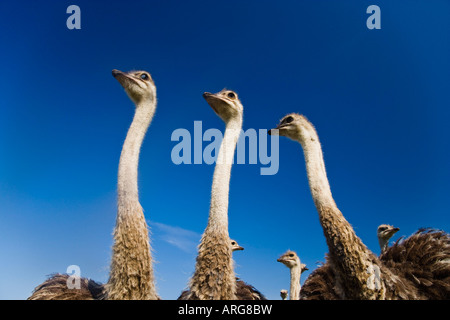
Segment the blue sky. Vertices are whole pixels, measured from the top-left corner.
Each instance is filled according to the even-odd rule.
[[[80,265],[82,275],[101,282],[107,281],[115,214],[117,168],[122,144],[135,108],[111,74],[111,70],[145,69],[152,74],[158,90],[158,108],[142,148],[139,169],[140,198],[152,234],[158,292],[163,299],[175,299],[186,286],[195,266],[196,247],[207,221],[213,165],[176,165],[171,162],[172,132],[179,127],[193,131],[194,121],[202,121],[203,129],[225,127],[201,96],[204,91],[216,92],[226,87],[237,91],[244,105],[244,129],[272,129],[283,115],[293,111],[304,114],[315,126],[321,139],[331,190],[341,211],[370,250],[379,253],[375,230],[381,222],[401,227],[395,238],[413,233],[418,227],[433,227],[449,231],[450,149],[450,95],[450,2],[440,1],[263,1],[8,1],[0,1],[0,256],[0,299],[25,299],[48,274],[65,271],[69,265]],[[301,145],[284,138],[280,140],[280,169],[275,176],[260,176],[260,165],[234,165],[230,185],[229,234],[246,249],[235,253],[236,273],[271,299],[279,299],[279,289],[289,289],[288,269],[275,260],[289,248],[296,251],[312,272],[328,251],[308,187]],[[73,3],[81,7],[81,30],[66,29],[66,8]],[[373,3],[381,7],[381,30],[366,29],[366,8]]]

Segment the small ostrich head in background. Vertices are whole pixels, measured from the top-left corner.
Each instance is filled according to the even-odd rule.
[[[282,263],[290,269],[290,285],[289,300],[299,300],[300,296],[301,286],[300,282],[301,274],[308,269],[305,264],[301,264],[299,256],[293,251],[289,250],[279,257],[277,261]]]
[[[389,240],[399,229],[390,225],[385,224],[381,224],[377,229],[377,234],[381,250],[385,250],[387,248]]]
[[[230,242],[231,240],[231,247],[233,252],[236,251],[240,250],[244,250],[244,248],[240,246],[237,242],[237,241],[231,239]]]
[[[280,256],[281,257],[277,259],[277,261],[282,263],[286,266],[291,269],[292,268],[300,266],[301,268],[301,273],[302,273],[307,270],[309,270],[306,266],[306,265],[300,262],[300,258],[298,256],[294,251],[288,250],[287,252]]]

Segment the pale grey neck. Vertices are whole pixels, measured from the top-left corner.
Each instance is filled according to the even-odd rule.
[[[321,206],[331,207],[332,206],[336,207],[331,191],[326,172],[321,145],[317,136],[300,142],[303,148],[305,160],[308,179],[311,191],[316,207]]]
[[[150,101],[137,104],[134,117],[127,134],[121,153],[118,172],[118,197],[119,207],[126,203],[135,202],[139,202],[138,191],[138,170],[139,156],[142,143],[155,111],[156,106],[154,102]]]
[[[301,266],[295,266],[291,268],[290,269],[290,288],[289,299],[292,300],[299,300],[300,296],[301,284],[300,285],[301,271]]]
[[[213,178],[211,196],[210,211],[207,229],[212,228],[222,230],[228,230],[228,211],[229,189],[230,178],[232,165],[237,142],[242,128],[242,118],[230,120],[226,125],[225,133],[220,148],[216,162]]]
[[[381,251],[382,254],[386,249],[387,249],[389,241],[389,239],[384,239],[380,237],[378,238]]]

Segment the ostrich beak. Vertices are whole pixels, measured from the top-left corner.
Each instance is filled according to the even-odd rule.
[[[210,96],[214,94],[210,93],[211,92],[205,92],[204,91],[203,96],[205,99]]]
[[[204,92],[203,94],[203,98],[207,101],[210,106],[214,111],[216,114],[220,114],[219,113],[216,107],[214,102],[211,101],[217,101],[218,99],[218,98],[215,94],[208,92]],[[210,103],[211,102],[213,103]]]
[[[113,68],[112,73],[113,76],[125,89],[129,87],[129,85],[130,81],[138,85],[140,85],[137,80],[133,77],[129,75],[129,74]]]
[[[279,127],[277,126],[276,128],[268,130],[268,135],[275,135],[273,136],[279,135]]]
[[[119,70],[115,69],[112,70],[112,74],[115,78],[116,77],[120,74],[123,74],[123,72]]]

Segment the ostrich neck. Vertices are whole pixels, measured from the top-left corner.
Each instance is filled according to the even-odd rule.
[[[118,174],[118,196],[119,204],[133,201],[138,202],[138,170],[139,156],[142,143],[155,111],[155,107],[153,103],[148,102],[137,105],[134,117],[127,134],[122,150],[120,158]]]
[[[334,243],[342,243],[347,246],[352,247],[352,243],[347,243],[347,238],[342,234],[351,234],[356,237],[352,228],[337,207],[332,195],[325,168],[322,151],[318,138],[313,138],[302,143],[304,153],[308,179],[311,192],[314,202],[319,214],[320,221],[327,239],[331,244],[330,252],[335,247]]]
[[[213,178],[210,209],[208,223],[202,236],[197,257],[195,271],[190,283],[190,299],[211,300],[236,300],[236,282],[233,267],[232,253],[228,231],[228,198],[230,177],[232,162],[236,145],[242,126],[242,118],[236,120],[232,120],[227,123],[225,133],[221,145],[215,167]]]
[[[152,102],[146,102],[137,105],[134,117],[127,134],[120,157],[118,173],[118,207],[114,237],[113,251],[108,286],[108,299],[158,299],[155,289],[149,239],[148,228],[138,196],[138,165],[140,149],[145,135],[153,116],[156,105]]]
[[[207,229],[222,230],[228,230],[228,211],[229,189],[231,170],[236,146],[242,127],[242,118],[229,121],[226,126],[225,132],[218,155],[214,172],[212,186],[211,196],[210,211]]]
[[[379,245],[381,250],[381,254],[382,253],[387,249],[389,241],[389,239],[384,239],[379,237]]]
[[[290,288],[289,299],[292,300],[299,300],[300,296],[301,284],[300,286],[301,271],[301,267],[299,266],[295,266],[290,269]]]
[[[303,143],[302,143],[307,171],[307,175],[313,199],[316,207],[322,206],[333,207],[337,208],[332,195],[325,168],[321,146],[317,138],[313,138]]]
[[[380,269],[377,263],[376,257],[370,252],[355,233],[352,227],[344,217],[338,208],[332,196],[325,168],[321,146],[317,136],[300,142],[303,146],[308,179],[312,196],[319,215],[319,219],[322,226],[329,250],[330,261],[335,269],[337,276],[346,298],[363,299],[377,299],[384,295],[384,288],[380,281]]]

